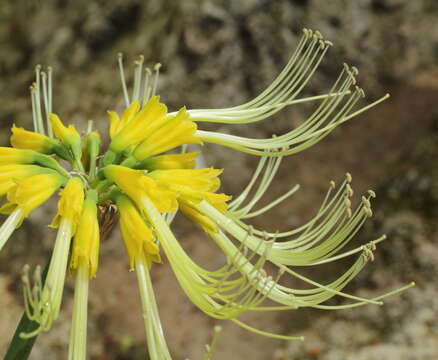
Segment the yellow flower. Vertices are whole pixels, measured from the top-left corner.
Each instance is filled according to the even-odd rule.
[[[148,173],[148,176],[154,179],[158,183],[170,188],[177,192],[182,192],[186,189],[201,191],[216,191],[220,186],[220,181],[218,176],[222,173],[223,169],[204,168],[202,169],[184,169],[162,170],[158,170]]]
[[[9,214],[18,208],[22,210],[23,218],[44,202],[65,182],[65,178],[61,176],[55,171],[51,171],[44,174],[40,174],[25,178],[19,181],[11,188],[7,194],[8,202],[0,208],[0,213]]]
[[[119,153],[130,147],[139,143],[155,128],[161,126],[166,121],[167,107],[159,102],[159,97],[155,96],[149,100],[147,104],[138,112],[133,117],[132,113],[138,108],[135,103],[129,107],[127,113],[130,116],[124,114],[125,118],[122,117],[123,122],[118,123],[114,116],[110,113],[113,131],[114,136],[112,139],[110,146],[110,150],[116,153]],[[116,130],[116,124],[118,125]]]
[[[109,131],[111,139],[131,121],[137,113],[140,107],[140,103],[137,101],[133,101],[130,106],[125,109],[122,115],[121,120],[117,113],[113,111],[108,111],[109,118],[110,122],[110,129]]]
[[[141,161],[149,157],[168,151],[184,144],[193,143],[202,144],[202,140],[195,135],[197,128],[196,123],[189,120],[189,115],[184,106],[176,115],[166,117],[164,121],[158,121],[155,127],[153,122],[150,127],[146,130],[144,139],[141,144],[137,146],[132,155],[137,159]]]
[[[158,170],[181,169],[193,169],[195,166],[195,158],[200,154],[197,152],[190,152],[192,153],[176,154],[162,155],[145,159],[141,164],[141,166],[149,170]]]
[[[177,194],[179,202],[194,203],[198,203],[205,200],[222,212],[225,212],[227,208],[226,202],[230,200],[231,196],[215,193],[220,186],[220,181],[218,177],[223,171],[219,169],[206,168],[202,169],[196,169],[160,170],[154,171],[148,174],[160,187],[165,188]]]
[[[81,159],[81,138],[74,125],[65,126],[56,114],[50,114],[50,120],[54,134],[61,142],[65,146],[71,150],[75,159]]]
[[[130,260],[130,266],[131,270],[135,268],[137,262],[143,254],[149,265],[149,268],[153,262],[161,263],[161,259],[159,253],[159,249],[154,241],[154,237],[151,230],[146,224],[133,202],[127,197],[127,196],[119,194],[116,199],[116,203],[120,214],[120,226],[123,238]]]
[[[54,152],[55,148],[59,145],[56,140],[50,138],[46,136],[35,132],[24,130],[23,128],[17,127],[13,124],[12,131],[12,135],[10,139],[11,144],[14,148],[21,149],[27,149],[37,151],[43,153],[49,154]]]
[[[89,278],[94,277],[96,273],[98,265],[98,258],[100,237],[98,220],[97,217],[97,192],[94,190],[88,190],[83,206],[80,219],[73,242],[73,247],[70,265],[70,270],[76,270],[83,265],[88,267],[89,271]]]
[[[39,174],[47,173],[51,173],[53,171],[34,165],[23,165],[19,164],[15,165],[14,164],[10,165],[0,165],[0,196],[4,195],[15,186],[19,181],[32,176]]]
[[[76,231],[81,216],[84,199],[84,188],[82,180],[76,177],[72,177],[68,182],[64,189],[60,191],[60,199],[58,202],[58,211],[51,223],[50,227],[58,228],[62,219],[66,219],[70,222],[72,230],[72,235],[74,235]]]
[[[28,150],[14,148],[8,147],[0,147],[0,165],[9,164],[30,164],[34,162],[36,152]]]
[[[178,206],[175,193],[159,187],[152,178],[145,176],[145,170],[135,170],[127,168],[123,166],[115,165],[109,165],[104,168],[105,176],[116,183],[119,188],[135,202],[140,209],[142,209],[141,200],[143,197],[147,197],[152,200],[155,205],[160,212],[173,212],[177,210]]]

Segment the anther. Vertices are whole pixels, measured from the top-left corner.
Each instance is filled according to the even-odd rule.
[[[350,173],[348,172],[345,174],[347,183],[351,183],[352,181],[352,177]]]
[[[333,190],[334,188],[335,190],[336,184],[332,179],[330,182],[330,186]]]
[[[370,197],[375,198],[376,197],[376,193],[372,190],[368,190],[368,193]]]
[[[347,184],[346,187],[346,192],[347,196],[352,197],[354,193],[354,192],[351,186],[349,185],[351,184]]]
[[[364,98],[365,97],[365,93],[363,89],[357,86],[355,88],[358,93],[360,97]]]
[[[371,204],[369,200],[364,196],[363,195],[361,199],[362,201],[365,206],[366,207],[370,208],[371,206]]]
[[[371,209],[372,208],[366,207],[364,207],[364,212],[367,217],[372,217],[373,213]]]

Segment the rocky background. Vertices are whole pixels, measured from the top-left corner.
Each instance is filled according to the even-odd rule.
[[[214,359],[365,360],[370,359],[425,360],[438,358],[438,179],[437,161],[438,157],[438,3],[434,0],[242,0],[238,1],[224,0],[112,0],[102,1],[19,0],[14,2],[0,1],[0,142],[7,145],[10,125],[31,126],[31,112],[28,87],[33,82],[35,64],[51,65],[55,70],[54,108],[64,121],[76,122],[84,130],[87,119],[93,119],[102,130],[106,129],[105,110],[110,109],[122,110],[122,97],[116,65],[116,53],[122,51],[130,64],[141,53],[151,66],[158,61],[164,64],[159,89],[162,100],[174,109],[186,104],[190,108],[232,106],[252,98],[271,81],[287,61],[298,41],[303,27],[319,30],[334,44],[305,93],[314,94],[326,92],[345,62],[360,68],[358,80],[368,95],[362,106],[389,92],[391,99],[339,128],[315,147],[285,160],[269,197],[274,197],[299,182],[303,189],[289,201],[255,223],[270,230],[283,229],[305,222],[318,207],[331,179],[340,181],[346,171],[352,172],[357,195],[371,187],[379,193],[374,206],[375,215],[357,238],[357,243],[369,241],[386,232],[389,240],[379,245],[375,259],[347,290],[372,297],[413,281],[417,282],[416,288],[387,300],[384,307],[368,306],[346,311],[330,312],[302,309],[288,313],[244,315],[244,320],[265,330],[307,336],[304,343],[289,343],[257,337],[225,322]],[[102,246],[101,267],[91,289],[89,332],[90,360],[147,359],[144,332],[134,274],[128,272],[127,258],[117,231]],[[34,214],[14,236],[0,255],[0,355],[4,352],[22,311],[20,272],[24,263],[44,265],[53,243],[54,233],[46,227],[55,205],[50,203]],[[164,327],[175,359],[201,359],[216,322],[201,314],[184,296],[167,265],[153,268],[153,277]],[[71,315],[73,287],[70,279],[66,287],[62,312],[52,331],[39,337],[30,359],[65,359]],[[206,163],[224,168],[224,192],[238,194],[248,179],[257,159],[205,145]],[[284,132],[303,121],[312,110],[313,104],[292,107],[265,123],[234,127],[211,126],[216,129],[256,137]],[[184,246],[200,263],[216,266],[222,259],[206,237],[186,222],[178,219],[175,231]],[[311,272],[319,280],[328,281],[340,273],[346,264],[342,263]]]

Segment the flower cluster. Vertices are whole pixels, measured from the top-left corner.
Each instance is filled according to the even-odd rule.
[[[280,165],[282,157],[300,152],[318,142],[336,127],[386,98],[357,110],[352,110],[364,91],[355,85],[356,69],[345,65],[334,85],[326,94],[310,97],[299,96],[331,45],[319,33],[304,29],[304,34],[288,64],[270,86],[257,97],[244,105],[223,109],[169,111],[156,94],[159,66],[155,66],[155,77],[148,68],[143,75],[143,58],[137,60],[132,94],[128,93],[121,55],[119,64],[126,107],[121,115],[109,110],[109,146],[102,150],[100,135],[90,126],[82,137],[73,125],[66,126],[52,111],[51,69],[45,74],[37,67],[35,84],[31,87],[34,125],[34,132],[12,126],[11,147],[0,148],[0,193],[8,198],[0,211],[10,215],[0,229],[0,250],[26,216],[59,190],[58,211],[50,226],[58,230],[45,282],[37,271],[36,283],[31,285],[27,266],[22,277],[27,317],[40,325],[34,332],[20,334],[25,339],[50,329],[59,314],[67,269],[76,277],[73,315],[68,359],[86,359],[86,345],[88,286],[98,269],[100,240],[113,224],[117,212],[122,237],[129,257],[129,268],[136,271],[150,359],[171,359],[160,321],[150,275],[152,263],[161,264],[163,252],[182,289],[199,309],[217,319],[228,319],[255,333],[287,340],[302,338],[275,334],[254,328],[237,318],[246,311],[288,310],[303,307],[330,309],[348,308],[364,304],[381,304],[381,298],[367,299],[345,293],[343,289],[372,258],[375,246],[384,236],[363,246],[340,253],[372,213],[370,201],[376,195],[370,190],[354,210],[351,205],[351,175],[347,174],[340,187],[332,181],[320,209],[309,222],[297,228],[281,232],[268,232],[253,228],[245,220],[261,215],[298,191],[298,185],[269,204],[253,210],[267,191]],[[198,152],[187,152],[187,144],[201,144],[205,142],[218,144],[261,157],[247,188],[235,198],[219,192],[221,169],[196,168]],[[252,123],[266,119],[287,106],[306,101],[320,102],[305,122],[289,132],[266,139],[253,139],[197,129],[204,121],[232,124]],[[170,226],[178,211],[200,226],[225,254],[228,262],[214,271],[201,267],[192,260],[175,237]],[[334,282],[323,285],[309,279],[289,266],[312,266],[337,260],[355,254],[360,254],[352,266]],[[283,273],[298,278],[310,285],[307,289],[296,289],[280,284]],[[323,304],[335,294],[355,301],[349,304],[336,306]],[[276,305],[264,306],[265,299],[273,301]],[[270,276],[267,271],[274,267],[278,271]]]

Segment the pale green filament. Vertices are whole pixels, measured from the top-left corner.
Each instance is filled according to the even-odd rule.
[[[134,76],[132,92],[132,98],[129,97],[123,62],[123,53],[118,53],[118,63],[124,98],[127,108],[133,101],[139,101],[142,106],[146,104],[149,99],[156,94],[157,86],[158,88],[159,71],[161,67],[160,63],[154,64],[154,70],[155,74],[151,85],[151,76],[152,78],[151,69],[143,67],[144,61],[144,56],[140,55],[138,60],[134,61]]]
[[[30,87],[32,108],[33,126],[35,132],[46,135],[53,138],[53,132],[49,117],[52,111],[52,71],[51,67],[47,67],[47,73],[41,71],[41,65],[37,65],[35,68],[35,82]],[[45,118],[47,128],[47,132],[46,132],[43,118]],[[43,108],[42,104],[44,105],[44,117],[43,115]]]
[[[23,211],[18,208],[12,212],[5,221],[0,228],[0,251],[8,240],[16,228],[20,223],[22,220],[23,215]]]
[[[140,256],[136,261],[136,271],[142,306],[143,318],[145,325],[149,354],[151,360],[170,360],[171,358],[164,336],[154,294],[148,266],[144,256]]]
[[[29,282],[26,275],[23,277],[24,283],[24,292],[27,317],[39,324],[38,328],[30,333],[25,334],[21,334],[21,338],[29,338],[34,336],[43,331],[48,331],[52,326],[54,320],[56,320],[59,314],[66,272],[68,256],[72,234],[71,224],[69,220],[63,219],[60,224],[51,261],[50,263],[44,288],[30,291]],[[35,285],[41,283],[39,280]]]

